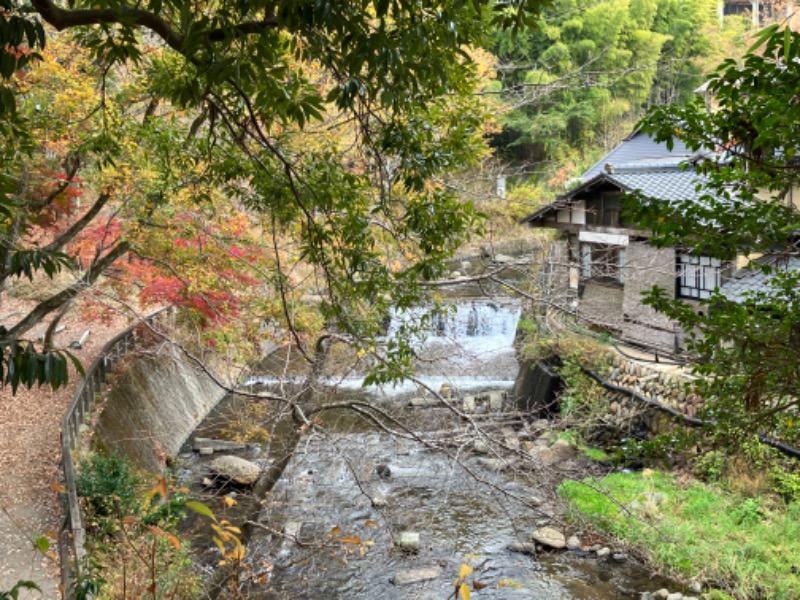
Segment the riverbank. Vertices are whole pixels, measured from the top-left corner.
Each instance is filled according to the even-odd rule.
[[[688,582],[696,590],[705,592],[704,598],[721,600],[725,598],[749,599],[794,600],[800,595],[800,501],[787,501],[773,494],[748,494],[732,490],[725,484],[706,484],[684,473],[667,473],[646,469],[637,473],[615,473],[605,477],[563,482],[558,490],[571,509],[570,514],[575,521],[584,522],[626,544],[636,546],[658,570]]]

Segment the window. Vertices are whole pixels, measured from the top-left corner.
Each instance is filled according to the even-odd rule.
[[[678,254],[678,296],[683,298],[706,299],[710,297],[712,291],[721,285],[723,263],[720,259],[703,256],[697,256]]]
[[[582,278],[599,281],[617,283],[624,283],[625,247],[605,244],[581,243],[581,254]]]
[[[611,227],[620,227],[625,225],[620,215],[622,194],[619,192],[603,192],[595,197],[587,201],[587,224],[592,225]]]

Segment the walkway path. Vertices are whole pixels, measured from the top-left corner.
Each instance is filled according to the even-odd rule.
[[[8,386],[0,389],[0,541],[0,591],[7,591],[20,579],[34,581],[42,590],[42,594],[24,592],[20,598],[60,599],[58,565],[55,544],[49,557],[34,549],[32,538],[45,534],[53,540],[63,520],[63,512],[58,500],[58,491],[61,478],[60,427],[61,419],[75,391],[79,377],[71,371],[69,385],[54,392],[48,387],[18,390],[15,397]],[[67,327],[57,338],[57,344],[66,346],[89,329],[91,334],[83,349],[74,352],[84,366],[89,366],[106,343],[127,325],[121,316],[107,324],[89,323],[81,318],[80,309],[76,307],[61,323]],[[27,307],[26,303],[3,298],[0,310],[0,325],[18,319]],[[33,330],[31,337],[39,336],[43,331]]]

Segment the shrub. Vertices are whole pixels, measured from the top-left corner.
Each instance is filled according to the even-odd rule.
[[[81,460],[76,478],[76,487],[78,495],[84,499],[84,517],[86,524],[97,529],[96,534],[109,535],[118,529],[122,518],[138,512],[137,488],[142,482],[132,471],[128,462],[117,453],[108,456],[98,453],[93,453]]]

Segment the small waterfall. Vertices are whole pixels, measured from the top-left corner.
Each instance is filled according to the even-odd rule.
[[[418,359],[416,366],[417,378],[437,391],[444,383],[462,391],[478,389],[510,387],[519,371],[513,344],[522,308],[521,301],[512,298],[482,299],[459,299],[443,310],[433,313],[431,307],[422,307],[392,314],[387,331],[387,338],[397,335],[402,326],[414,326],[428,316],[428,329],[415,349]],[[330,377],[329,383],[337,388],[354,390],[362,388],[364,377],[351,375],[345,378]],[[384,395],[395,396],[418,391],[415,383],[407,381],[379,391]],[[257,383],[269,384],[278,383],[278,378],[252,377],[247,383],[251,385]]]
[[[419,322],[426,315],[430,315],[430,330],[417,349],[419,358],[417,370],[421,377],[432,387],[446,383],[460,387],[479,387],[489,383],[503,385],[514,380],[518,368],[513,345],[522,307],[519,301],[507,298],[502,300],[479,299],[458,301],[446,309],[431,315],[431,308],[420,308],[393,314],[387,336],[395,335],[402,326]]]
[[[430,332],[425,341],[425,345],[445,342],[458,345],[471,345],[477,343],[489,348],[503,349],[513,345],[517,325],[521,312],[521,305],[508,299],[501,301],[477,300],[459,302],[446,309],[433,313],[430,318],[431,325]],[[401,325],[416,322],[431,312],[431,308],[419,308],[392,315],[388,336],[395,335]]]

